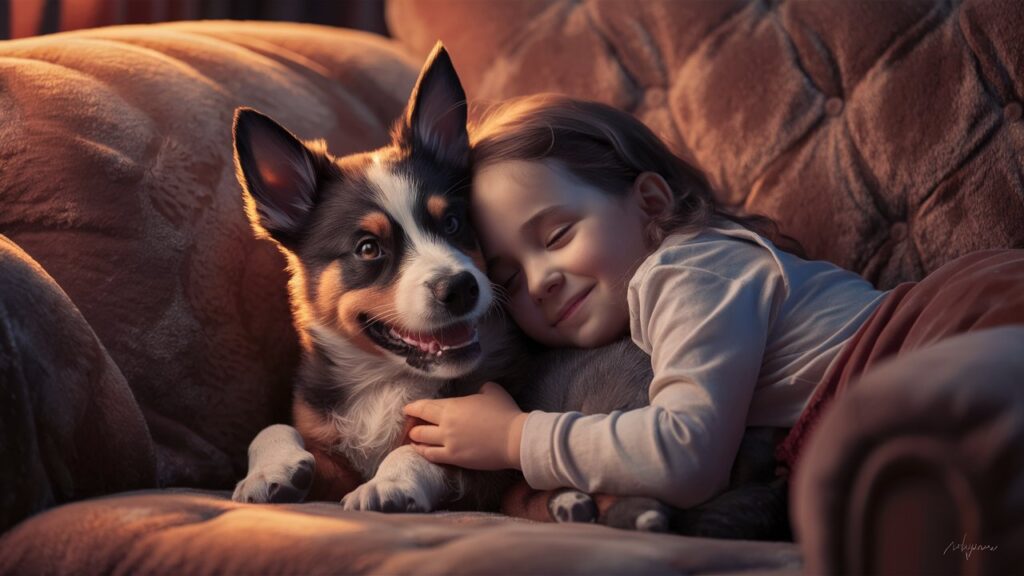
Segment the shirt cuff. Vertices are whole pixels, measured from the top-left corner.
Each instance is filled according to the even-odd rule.
[[[555,430],[558,419],[562,414],[539,411],[531,411],[524,422],[520,448],[520,463],[525,480],[533,489],[542,490],[558,488],[564,486],[555,473],[553,449]]]

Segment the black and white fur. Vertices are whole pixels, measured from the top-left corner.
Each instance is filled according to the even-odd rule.
[[[345,483],[344,507],[357,510],[432,510],[441,504],[465,496],[468,473],[430,463],[406,446],[399,446],[404,423],[400,408],[413,400],[447,394],[452,381],[475,370],[484,356],[493,358],[503,342],[500,333],[481,338],[481,322],[493,303],[492,287],[483,272],[478,245],[467,219],[469,180],[466,98],[447,54],[439,43],[424,66],[403,118],[396,125],[390,145],[372,152],[337,158],[328,155],[323,142],[303,143],[268,117],[250,109],[237,110],[234,129],[236,166],[253,229],[277,242],[289,260],[291,300],[304,351],[294,389],[294,428],[280,425],[263,430],[250,447],[250,474],[236,487],[235,500],[256,502],[294,499],[311,484]],[[294,486],[296,473],[305,486]]]

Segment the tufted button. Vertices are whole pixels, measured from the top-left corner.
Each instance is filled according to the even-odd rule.
[[[1021,103],[1015,101],[1009,103],[1005,106],[1003,111],[1004,119],[1009,122],[1014,122],[1020,120],[1022,116],[1022,107]]]
[[[891,224],[889,232],[889,237],[892,242],[902,242],[907,236],[908,231],[906,222],[896,222]]]
[[[664,89],[658,88],[653,88],[648,90],[647,90],[644,96],[644,103],[646,108],[655,108],[663,106],[666,100],[666,93]]]
[[[843,99],[836,97],[831,97],[826,101],[825,105],[825,109],[826,113],[830,116],[838,116],[842,111],[844,106]]]

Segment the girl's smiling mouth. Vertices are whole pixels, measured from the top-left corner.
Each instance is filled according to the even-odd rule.
[[[568,303],[561,311],[557,319],[552,325],[552,327],[557,327],[558,325],[572,317],[576,311],[580,308],[585,300],[594,289],[595,285],[592,285]]]

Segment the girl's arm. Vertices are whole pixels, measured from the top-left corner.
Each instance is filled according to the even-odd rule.
[[[726,487],[743,432],[761,364],[773,315],[786,293],[781,273],[767,252],[751,247],[751,260],[730,277],[703,269],[670,264],[652,266],[630,290],[634,341],[651,355],[655,375],[650,388],[651,406],[631,411],[585,416],[577,412],[559,414],[534,411],[525,420],[520,454],[523,472],[530,486],[541,490],[569,485],[583,491],[648,496],[685,508],[707,500]]]

